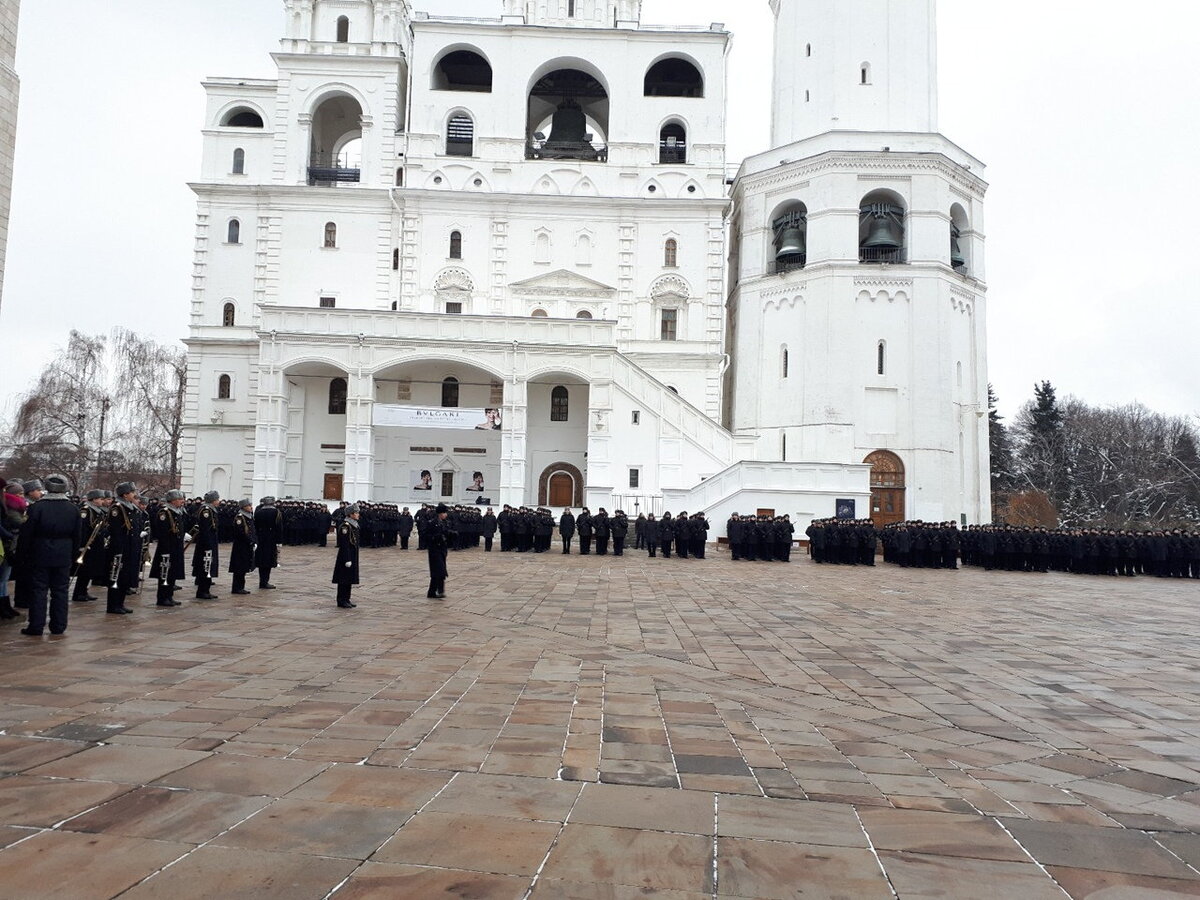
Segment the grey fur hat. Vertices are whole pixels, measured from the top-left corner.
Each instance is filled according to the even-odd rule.
[[[243,498],[239,503],[239,509],[252,508],[254,507],[253,501],[249,498]]]
[[[34,491],[45,490],[42,481],[37,479],[32,479],[23,483],[24,491],[27,495]]]
[[[173,489],[166,492],[163,499],[168,503],[177,500],[186,499],[186,494],[181,490],[177,489]]]
[[[103,499],[105,491],[97,489],[93,489],[86,492],[85,499],[88,501],[92,501],[100,499]]]
[[[354,503],[347,507],[345,511],[346,515],[348,516],[361,513],[360,507],[358,503]]]
[[[136,493],[136,486],[131,482],[124,482],[116,485],[115,492],[118,497],[122,497],[126,494],[131,493]]]
[[[205,503],[211,503],[220,499],[219,491],[211,490],[202,496]]]
[[[45,489],[47,493],[52,494],[64,495],[68,493],[69,489],[69,483],[65,476],[58,474],[52,474],[45,479]]]

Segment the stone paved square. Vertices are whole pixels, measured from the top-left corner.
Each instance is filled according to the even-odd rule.
[[[722,549],[698,560],[463,552],[452,554],[447,600],[427,600],[423,553],[365,549],[357,610],[337,610],[329,581],[333,549],[286,548],[275,591],[235,598],[218,582],[219,601],[156,609],[150,591],[129,600],[135,615],[112,618],[92,604],[73,604],[67,636],[30,640],[9,625],[0,634],[4,702],[0,712],[0,886],[3,897],[274,897],[679,898],[836,896],[1079,897],[1200,896],[1200,591],[1194,583],[1027,574],[823,567],[799,558],[789,564],[732,562]]]

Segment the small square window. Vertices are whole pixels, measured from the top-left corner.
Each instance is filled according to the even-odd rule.
[[[320,308],[336,308],[336,298],[330,297],[320,297],[319,304]]]
[[[640,487],[640,470],[632,467],[629,471],[629,487],[635,489]]]
[[[462,314],[463,310],[463,303],[459,301],[448,301],[446,304],[446,314]]]

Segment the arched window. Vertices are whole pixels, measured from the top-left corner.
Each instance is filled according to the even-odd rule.
[[[457,113],[450,118],[447,125],[446,140],[446,155],[465,156],[473,156],[473,121],[471,117],[463,113]]]
[[[253,110],[244,107],[240,107],[231,110],[224,116],[221,125],[227,127],[257,128],[261,129],[265,126],[261,115]]]
[[[886,341],[880,340],[877,345],[877,374],[881,376],[886,374]]]
[[[337,225],[333,222],[327,222],[324,227],[324,242],[323,246],[326,248],[337,248]]]
[[[545,309],[538,309],[532,310],[531,317],[539,318],[537,317],[543,318],[548,317],[548,313]]]
[[[346,415],[348,388],[346,379],[341,377],[332,379],[329,386],[328,405],[328,415]]]
[[[678,389],[674,386],[670,385],[668,385],[668,390],[672,392],[674,394],[678,395],[679,393]]]
[[[217,399],[226,400],[231,399],[231,377],[227,374],[221,374],[218,379],[218,384]]]
[[[462,233],[456,230],[451,232],[449,242],[449,259],[462,259]]]
[[[810,92],[809,90],[805,90],[805,103],[810,102],[811,97],[810,96]]]
[[[656,63],[647,71],[644,81],[644,96],[684,97],[697,98],[704,96],[703,77],[695,65],[687,60],[679,58],[667,58]]]
[[[783,345],[781,352],[781,377],[785,379],[789,377],[789,353],[787,345]]]
[[[576,14],[576,0],[568,0],[568,7],[567,16],[573,18]]]
[[[576,264],[582,266],[590,266],[592,258],[592,241],[590,236],[586,234],[580,234],[577,240],[576,249]]]
[[[397,168],[395,174],[395,186],[402,187],[404,184],[404,168]]]
[[[392,267],[393,271],[398,271],[400,267],[400,252],[399,248],[393,248]]]
[[[223,327],[232,327],[235,325],[236,313],[235,307],[233,303],[229,302],[224,304],[222,318]]]
[[[587,310],[580,310],[576,315],[576,319],[584,319],[589,320],[594,318],[591,312]]]
[[[551,393],[551,408],[550,421],[555,422],[567,422],[569,411],[569,396],[567,388],[562,386],[556,386]]]
[[[678,267],[677,258],[678,245],[676,239],[670,238],[665,241],[664,248],[664,266],[670,268]]]
[[[871,83],[870,79],[871,73],[871,67],[869,62],[863,62],[860,66],[860,84],[867,85]]]
[[[493,75],[490,63],[481,55],[475,51],[463,49],[445,54],[434,67],[432,89],[437,90],[490,93],[492,91]]]
[[[660,132],[659,143],[659,164],[683,164],[687,162],[687,148],[686,131],[683,125],[677,122],[672,122],[663,126]]]
[[[534,263],[547,264],[551,262],[551,241],[550,236],[547,232],[543,231],[535,235],[534,250]]]
[[[237,218],[229,220],[227,231],[227,243],[232,244],[240,244],[240,222]]]
[[[860,263],[872,263],[903,264],[907,262],[906,247],[906,209],[903,199],[893,191],[881,189],[868,193],[860,202],[860,224],[859,235]]]
[[[341,16],[337,18],[336,27],[336,43],[349,43],[349,28],[350,24],[348,16]]]
[[[969,227],[965,209],[960,204],[956,203],[951,206],[950,217],[950,261],[952,268],[961,273],[966,273],[969,267],[968,255],[963,245],[963,233],[967,231]]]
[[[444,408],[457,408],[459,405],[460,387],[458,379],[452,376],[443,379],[442,386],[441,406]]]
[[[803,203],[797,202],[786,206],[771,223],[774,236],[774,273],[779,274],[805,267],[807,258],[807,208]]]
[[[812,44],[809,42],[806,46],[806,57],[812,57]]]
[[[236,148],[233,153],[232,166],[232,174],[240,175],[245,173],[245,151],[241,148]]]

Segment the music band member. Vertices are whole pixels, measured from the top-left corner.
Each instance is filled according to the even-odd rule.
[[[139,519],[139,510],[136,504],[137,492],[133,483],[125,482],[116,486],[117,498],[109,510],[107,519],[108,543],[106,560],[107,600],[107,614],[128,614],[133,612],[125,606],[125,598],[135,582],[136,569],[140,562],[140,533],[137,526]]]
[[[230,554],[229,571],[232,576],[231,593],[237,595],[247,595],[251,592],[245,589],[246,575],[255,568],[256,558],[255,545],[257,539],[252,499],[247,498],[240,501],[239,510],[234,519],[233,528],[233,539]],[[275,516],[280,515],[276,509]]]
[[[174,607],[182,605],[172,597],[177,587],[177,581],[185,577],[184,557],[187,529],[185,505],[186,496],[182,490],[170,490],[164,496],[164,501],[157,510],[151,523],[152,538],[157,542],[149,576],[157,581],[157,605],[161,607]]]
[[[196,599],[211,600],[218,599],[211,592],[214,577],[219,571],[218,546],[218,510],[217,503],[221,497],[217,491],[208,491],[203,498],[204,502],[196,515],[197,520],[190,533],[195,545],[192,562],[192,572],[197,588]]]

